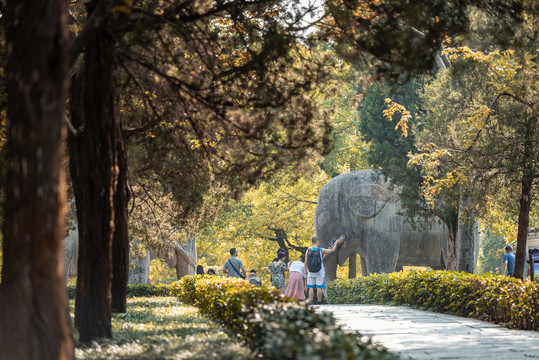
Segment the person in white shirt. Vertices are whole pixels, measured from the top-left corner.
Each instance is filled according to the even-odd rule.
[[[294,298],[301,300],[305,300],[305,293],[306,289],[304,280],[306,276],[304,263],[306,255],[302,254],[297,261],[289,262],[289,279],[287,288],[285,294],[287,297]]]

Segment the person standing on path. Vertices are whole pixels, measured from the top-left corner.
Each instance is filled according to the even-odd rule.
[[[305,282],[305,264],[304,266],[305,259],[305,255],[301,254],[298,261],[294,261],[289,263],[289,280],[285,295],[291,298],[295,298],[301,300],[305,300],[305,289],[306,291]]]
[[[204,274],[204,269],[202,265],[198,265],[196,269],[196,274],[199,275],[204,275],[205,273]]]
[[[315,236],[312,240],[312,247],[307,250],[305,256],[305,271],[308,272],[307,281],[307,287],[309,290],[309,297],[308,302],[312,303],[314,296],[314,289],[317,288],[317,299],[320,303],[323,298],[323,290],[325,287],[325,271],[323,263],[323,255],[334,253],[338,247],[342,244],[343,240],[339,238],[334,244],[331,249],[325,249],[321,248],[319,239]]]
[[[286,253],[279,251],[277,253],[277,259],[272,262],[266,269],[271,275],[271,281],[272,285],[279,289],[281,293],[284,293],[284,289],[286,284],[284,272],[289,270],[285,262],[286,258]]]
[[[242,279],[246,279],[246,272],[242,261],[238,257],[238,252],[235,248],[231,248],[230,253],[231,257],[226,261],[223,267],[223,272],[230,277],[237,277]]]
[[[506,254],[504,256],[504,270],[503,274],[505,275],[512,276],[514,267],[515,257],[513,253],[512,254],[513,249],[509,244],[505,249]]]
[[[256,270],[254,269],[250,270],[250,271],[248,279],[251,284],[258,287],[261,287],[261,281],[260,277],[257,277]]]

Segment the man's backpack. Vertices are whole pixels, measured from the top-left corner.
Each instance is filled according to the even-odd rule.
[[[308,271],[311,272],[315,273],[320,271],[322,266],[322,258],[320,248],[315,249],[312,248],[308,250],[308,261],[307,265],[308,267]]]

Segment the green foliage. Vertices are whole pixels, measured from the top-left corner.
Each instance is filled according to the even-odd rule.
[[[519,23],[507,17],[493,17],[491,13],[476,9],[471,11],[469,16],[470,22],[469,31],[465,34],[461,36],[456,36],[452,39],[454,44],[458,46],[468,46],[476,50],[485,51],[491,51],[499,49],[505,49],[514,47],[515,33],[519,31]]]
[[[489,272],[501,274],[500,267],[503,269],[502,260],[503,262],[504,248],[506,244],[503,236],[494,236],[491,231],[487,231],[481,234],[481,246],[479,256],[479,273],[485,273]]]
[[[458,43],[466,46],[447,50],[453,65],[449,71],[439,73],[433,81],[425,87],[421,98],[425,111],[420,120],[423,125],[422,131],[417,136],[416,145],[419,151],[411,156],[411,163],[419,164],[426,179],[423,192],[427,198],[434,198],[441,189],[462,187],[473,199],[474,211],[481,216],[493,210],[489,203],[496,203],[504,216],[510,214],[516,219],[519,209],[519,198],[529,196],[521,194],[521,183],[533,181],[538,167],[537,128],[536,121],[538,112],[537,97],[537,64],[532,59],[537,47],[537,10],[532,10],[523,14],[525,21],[513,29],[514,35],[511,39],[511,49],[504,51],[486,40],[500,35],[490,27],[491,35],[486,37],[475,34],[470,35],[470,39],[458,39]],[[486,32],[489,26],[502,22],[489,20],[490,14],[473,13],[474,25]]]
[[[325,82],[334,58],[301,41],[296,24],[306,14],[272,1],[261,1],[254,6],[243,2],[203,2],[185,6],[164,2],[133,2],[133,11],[123,17],[125,26],[119,28],[126,32],[119,37],[120,87],[124,92],[121,104],[122,122],[135,131],[129,133],[136,142],[130,150],[131,173],[142,186],[151,187],[157,178],[163,185],[163,195],[170,196],[179,204],[176,214],[181,229],[197,232],[206,219],[215,216],[224,197],[239,194],[262,179],[269,179],[278,171],[288,167],[300,172],[303,163],[328,151],[330,127],[319,98],[313,97],[309,91]]]
[[[487,10],[495,18],[501,17],[518,20],[523,6],[521,1],[513,1],[493,2],[489,0],[435,0],[410,2],[406,0],[380,1],[348,0],[350,1],[328,0],[326,5],[330,15],[326,20],[325,33],[332,40],[338,54],[352,62],[365,62],[365,54],[369,53],[384,63],[375,62],[373,68],[397,77],[404,73],[417,74],[429,71],[433,66],[435,57],[441,46],[442,40],[447,35],[451,36],[465,32],[469,24],[469,10],[475,7]],[[419,35],[418,30],[424,34]]]
[[[332,83],[337,89],[335,94],[324,94],[324,106],[333,110],[329,114],[329,120],[333,128],[331,135],[332,141],[332,148],[329,154],[325,155],[320,167],[332,178],[346,172],[367,168],[368,166],[365,154],[367,147],[367,143],[363,139],[358,129],[358,123],[359,119],[357,111],[357,106],[360,96],[357,92],[357,83],[361,80],[359,72],[351,66],[345,63],[337,63],[332,74]]]
[[[132,239],[136,239],[131,247],[131,256],[145,256],[148,250],[164,252],[170,252],[175,243],[185,244],[188,240],[188,232],[179,230],[180,227],[177,221],[177,215],[180,210],[178,203],[172,198],[172,194],[165,191],[163,185],[155,179],[149,180],[134,179],[137,185],[131,187],[132,198],[131,199],[129,219],[129,234]],[[133,167],[135,172],[139,170],[134,165]]]
[[[418,126],[414,126],[408,136],[403,136],[402,132],[396,128],[400,115],[394,117],[393,122],[385,119],[383,113],[387,108],[386,99],[389,98],[393,101],[405,107],[411,114],[411,122],[415,124],[416,113],[419,106],[418,96],[417,92],[421,85],[419,80],[413,80],[404,84],[391,86],[380,84],[374,85],[367,89],[365,97],[358,109],[359,125],[359,130],[364,141],[368,142],[369,146],[366,155],[367,161],[372,166],[381,170],[384,175],[394,184],[401,186],[401,200],[407,214],[413,217],[424,212],[425,204],[420,192],[422,179],[420,172],[417,168],[408,168],[408,153],[415,151],[415,131]]]
[[[474,275],[462,272],[442,271],[405,271],[388,274],[377,274],[361,278],[346,280],[338,280],[328,285],[328,302],[333,303],[386,303],[413,306],[435,311],[476,318],[501,324],[513,328],[532,330],[539,330],[539,284],[520,280],[505,276],[495,276],[490,274],[480,275]]]
[[[186,276],[179,281],[174,292],[183,302],[197,306],[201,312],[239,335],[259,356],[271,359],[396,359],[393,355],[370,343],[361,343],[357,334],[347,333],[335,325],[335,319],[328,313],[316,313],[312,308],[284,297],[275,289],[253,287],[243,280],[210,276]]]
[[[265,182],[245,193],[239,200],[228,200],[226,210],[199,234],[197,238],[197,248],[198,256],[204,258],[207,265],[222,267],[228,256],[230,247],[236,247],[239,252],[239,257],[243,262],[247,270],[256,269],[258,274],[262,276],[266,273],[264,269],[270,264],[280,246],[276,241],[270,241],[275,235],[274,229],[282,229],[291,243],[298,246],[308,246],[313,236],[313,226],[312,221],[319,191],[329,179],[323,171],[318,170],[314,173],[304,172],[301,177],[295,181],[286,175],[276,176],[273,181]],[[290,256],[294,260],[299,256],[299,252],[291,251]]]
[[[174,288],[171,284],[154,285],[148,284],[129,284],[127,291],[127,297],[131,298],[134,297],[155,297],[170,296],[170,295]],[[75,299],[76,295],[76,284],[71,284],[67,286],[67,291],[69,299]]]
[[[132,359],[191,359],[206,360],[237,359],[241,360],[254,358],[253,354],[237,340],[229,335],[219,326],[199,315],[196,308],[179,304],[176,299],[168,297],[136,297],[128,299],[127,313],[113,315],[112,322],[114,338],[110,339],[99,339],[87,345],[78,345],[75,351],[77,359],[127,360]]]
[[[170,284],[177,280],[176,270],[170,267],[162,258],[157,258],[150,261],[149,278],[150,284]]]
[[[537,106],[532,99],[537,97],[537,89],[526,85],[532,83],[538,68],[527,53],[522,54],[514,51],[484,53],[473,51],[468,48],[458,48],[451,52],[455,67],[447,72],[439,74],[433,82],[426,87],[422,97],[429,111],[421,120],[424,126],[423,131],[417,138],[419,152],[412,156],[411,162],[421,165],[426,178],[425,195],[432,198],[440,189],[453,187],[458,184],[474,188],[476,211],[489,209],[483,203],[495,197],[513,197],[513,203],[520,195],[520,186],[511,186],[512,181],[516,183],[528,178],[530,171],[535,174],[537,154],[535,124]],[[511,211],[518,211],[518,207],[512,207]],[[459,86],[456,90],[455,83]]]
[[[513,44],[515,49],[483,52],[464,47],[448,49],[447,53],[454,66],[449,70],[439,74],[432,83],[425,87],[422,99],[427,110],[421,120],[423,128],[416,138],[418,151],[410,156],[410,163],[420,165],[424,177],[423,194],[429,202],[448,189],[461,192],[467,200],[462,212],[486,218],[495,218],[488,213],[502,208],[503,219],[508,215],[518,220],[517,249],[514,276],[522,278],[527,256],[525,250],[531,210],[537,197],[535,189],[539,171],[539,129],[537,120],[539,113],[537,80],[538,68],[536,60],[536,51],[539,38],[536,31],[537,11],[528,14],[522,30]],[[519,46],[523,41],[527,46]]]
[[[128,297],[134,297],[165,296],[169,296],[173,288],[173,285],[159,285],[139,284],[134,285],[128,285]]]

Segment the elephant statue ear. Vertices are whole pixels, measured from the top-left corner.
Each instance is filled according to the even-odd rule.
[[[349,206],[351,210],[356,216],[366,218],[374,217],[376,215],[380,212],[391,198],[389,191],[376,184],[371,184],[367,185],[361,185],[354,188],[349,198]]]

